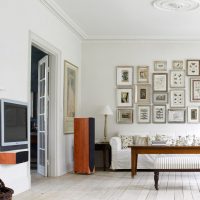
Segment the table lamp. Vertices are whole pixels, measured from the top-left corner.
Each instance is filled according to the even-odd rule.
[[[107,140],[107,116],[109,115],[113,115],[113,113],[110,107],[110,106],[107,105],[102,109],[101,114],[105,116],[104,129],[104,142],[108,141]]]

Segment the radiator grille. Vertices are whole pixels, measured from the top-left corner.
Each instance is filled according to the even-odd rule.
[[[200,157],[191,157],[187,156],[189,157],[160,157],[156,158],[154,166],[155,169],[200,169]]]

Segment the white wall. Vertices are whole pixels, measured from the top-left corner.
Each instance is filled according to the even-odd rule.
[[[59,78],[62,87],[64,59],[79,67],[81,64],[81,42],[79,37],[77,36],[51,13],[39,0],[23,0],[15,1],[11,0],[1,1],[0,12],[0,22],[1,26],[0,37],[0,98],[5,98],[27,102],[30,90],[28,87],[29,83],[28,77],[29,57],[28,50],[29,52],[29,31],[31,31],[47,41],[61,51],[61,58],[60,63],[61,73]],[[1,179],[5,182],[6,186],[13,188],[15,190],[15,194],[22,192],[30,188],[30,177],[29,164],[27,163],[16,165],[0,165],[0,169]],[[72,170],[73,162],[72,145],[73,147],[73,135],[63,135],[62,128],[60,128],[59,136],[57,141],[58,147],[59,162],[57,164],[57,175],[62,175],[68,171]],[[62,119],[63,104],[61,104],[59,114]],[[62,99],[62,93],[63,89],[61,86],[60,93]]]
[[[123,41],[119,42],[111,41],[89,41],[84,43],[82,49],[83,54],[82,69],[83,70],[82,77],[82,113],[88,116],[96,116],[96,139],[103,139],[104,116],[98,115],[98,113],[103,106],[109,104],[113,110],[115,116],[108,118],[108,137],[110,137],[117,134],[117,132],[122,131],[143,134],[148,134],[165,133],[174,135],[196,134],[200,134],[200,124],[155,124],[136,124],[136,105],[134,105],[134,123],[129,125],[123,124],[121,125],[116,123],[116,66],[130,65],[134,67],[134,83],[136,83],[136,66],[141,65],[146,65],[150,67],[150,71],[152,74],[153,68],[153,61],[158,60],[168,60],[168,70],[173,68],[171,67],[172,60],[179,59],[200,59],[200,43],[194,42],[184,42],[186,43],[178,42],[139,42]],[[186,76],[186,105],[190,105],[189,96],[189,78]],[[150,82],[151,80],[151,74],[150,75]]]

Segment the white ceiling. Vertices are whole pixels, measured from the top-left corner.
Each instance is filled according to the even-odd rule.
[[[62,13],[68,23],[86,39],[182,39],[189,39],[191,40],[200,39],[200,10],[198,9],[194,11],[184,12],[168,12],[155,9],[152,5],[152,0],[50,0],[45,2],[52,2],[53,8]]]

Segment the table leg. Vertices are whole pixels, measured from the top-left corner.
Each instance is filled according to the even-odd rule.
[[[133,178],[135,174],[136,176],[136,161],[137,163],[136,158],[137,158],[136,153],[132,151],[131,154],[132,154],[131,157],[132,161],[131,159],[131,163],[132,167],[131,165],[131,172]]]
[[[136,154],[135,163],[135,176],[137,173],[137,164],[138,158],[138,154]]]
[[[103,159],[104,171],[106,171],[106,148],[104,146],[103,153]]]

